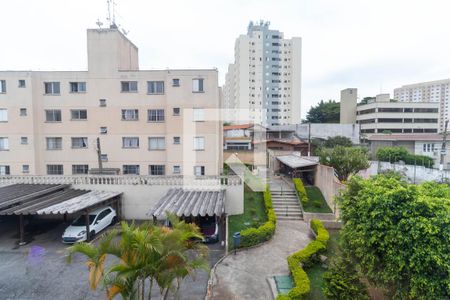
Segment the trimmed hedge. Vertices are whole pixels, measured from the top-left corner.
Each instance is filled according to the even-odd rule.
[[[302,181],[300,178],[294,178],[293,180],[295,187],[296,190],[300,199],[301,203],[305,205],[309,202],[309,199],[306,190]]]
[[[286,300],[290,299],[299,300],[304,299],[309,295],[311,287],[310,286],[310,281],[307,274],[304,269],[310,267],[319,260],[319,255],[326,251],[326,245],[329,238],[329,233],[324,227],[322,222],[319,220],[311,220],[311,227],[317,234],[317,238],[301,250],[293,254],[287,258],[288,266],[292,276],[295,286],[287,295],[278,295],[276,300]]]
[[[267,216],[267,221],[263,224],[257,228],[251,228],[245,229],[240,232],[241,236],[241,240],[240,247],[250,247],[266,241],[272,237],[275,232],[276,224],[276,217],[275,213],[273,209],[272,200],[270,191],[267,186],[263,196],[264,199],[265,209]]]
[[[313,219],[310,223],[311,227],[311,228],[316,234],[316,241],[318,241],[322,243],[326,246],[329,239],[330,238],[329,233],[325,228],[323,224],[320,220]]]
[[[384,147],[377,149],[376,156],[379,161],[391,162],[393,163],[397,162],[402,161],[406,164],[411,165],[415,165],[413,164],[420,165],[426,167],[432,168],[434,164],[434,159],[430,157],[422,155],[416,155],[409,153],[407,149],[403,147],[395,146],[397,147]]]

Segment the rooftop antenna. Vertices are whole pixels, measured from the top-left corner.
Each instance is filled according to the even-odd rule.
[[[99,28],[100,29],[103,24],[98,18],[96,23]]]
[[[123,33],[126,37],[129,32],[129,30],[125,30],[124,28],[121,28],[122,33]]]
[[[108,12],[108,18],[107,18],[110,24],[110,28],[117,28],[116,24],[115,23],[115,7],[116,5],[115,0],[107,0]]]

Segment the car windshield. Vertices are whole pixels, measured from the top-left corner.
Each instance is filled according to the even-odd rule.
[[[79,217],[71,224],[74,226],[86,226],[86,221],[85,223],[86,217],[83,215]],[[89,216],[89,224],[91,225],[93,223],[96,216],[91,214]]]

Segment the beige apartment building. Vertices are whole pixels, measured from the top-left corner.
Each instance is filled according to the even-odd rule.
[[[217,69],[187,70],[139,70],[138,49],[130,40],[115,28],[110,29],[87,29],[88,71],[0,71],[0,175],[67,175],[88,174],[91,170],[100,168],[96,139],[100,140],[101,151],[100,159],[104,168],[117,170],[117,174],[162,175],[219,175],[222,167],[222,124],[219,119],[220,95],[218,84],[218,73]]]

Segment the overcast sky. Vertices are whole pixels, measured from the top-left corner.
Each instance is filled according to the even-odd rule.
[[[249,21],[262,19],[271,21],[271,28],[283,31],[286,37],[299,36],[303,38],[302,95],[302,116],[314,104],[321,99],[339,99],[339,90],[349,87],[358,87],[360,99],[382,92],[392,93],[394,88],[409,83],[450,78],[450,0],[333,0],[159,0],[117,0],[116,22],[129,31],[128,36],[139,48],[140,69],[165,68],[218,68],[222,85],[227,65],[234,60],[234,42],[238,35],[245,33]],[[86,46],[86,28],[96,28],[95,22],[98,18],[106,24],[106,0],[0,0],[0,26],[2,34],[0,42],[0,70],[83,70],[87,69]]]

